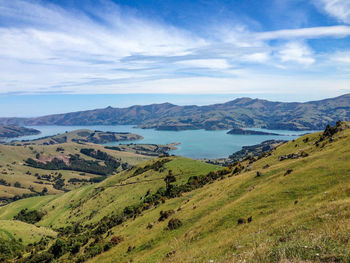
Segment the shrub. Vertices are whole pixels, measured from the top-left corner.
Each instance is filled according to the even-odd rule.
[[[82,244],[79,242],[75,242],[72,247],[71,249],[71,253],[74,254],[78,253],[80,250]]]
[[[160,222],[165,220],[170,216],[175,213],[174,210],[168,210],[166,211],[160,211],[160,216],[158,220]]]
[[[58,238],[54,244],[50,247],[49,252],[53,254],[55,258],[58,258],[64,254],[65,254],[66,250],[67,250],[67,246],[66,242],[62,239]]]
[[[173,218],[169,220],[168,224],[168,228],[169,230],[173,230],[177,229],[182,226],[182,222],[181,220],[176,218]]]
[[[2,239],[0,236],[0,262],[6,262],[10,259],[20,255],[23,249],[23,247],[19,242],[12,240],[8,240]]]
[[[123,241],[124,241],[124,238],[121,236],[114,236],[111,238],[111,242],[113,245],[117,245]]]
[[[25,263],[50,263],[54,259],[54,255],[50,253],[46,252],[42,252],[42,253],[32,255],[29,259],[26,259]]]
[[[246,223],[246,219],[240,218],[237,220],[237,223],[238,225]]]
[[[44,215],[44,213],[36,210],[28,211],[28,209],[23,209],[13,218],[16,220],[22,221],[28,223],[33,224],[41,220],[41,219]]]
[[[97,244],[95,245],[94,245],[90,247],[87,248],[87,252],[90,257],[93,257],[97,255],[102,253],[103,251],[103,249],[101,245]]]
[[[292,169],[289,169],[285,172],[284,176],[291,174],[293,171]]]
[[[14,187],[19,188],[21,188],[21,185],[17,180],[14,185]]]

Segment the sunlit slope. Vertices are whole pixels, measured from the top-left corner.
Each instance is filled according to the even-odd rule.
[[[209,184],[204,187],[167,201],[155,208],[145,211],[143,215],[114,228],[112,232],[124,237],[124,241],[106,252],[90,260],[89,262],[168,262],[242,262],[349,262],[350,258],[349,234],[350,230],[350,130],[346,129],[315,145],[321,133],[304,136],[281,146],[269,156],[253,163],[250,171]],[[176,211],[172,218],[179,218],[183,223],[180,228],[170,231],[165,229],[169,220],[158,222],[160,211],[171,209]],[[278,157],[293,153],[303,156],[296,159],[288,159],[280,161]],[[154,226],[150,229],[146,228],[150,223]],[[252,220],[249,224],[247,221],[250,216]],[[258,170],[262,175],[257,176]]]
[[[24,222],[13,220],[0,220],[0,238],[6,240],[22,240],[21,244],[22,243],[25,245],[36,242],[40,241],[44,237],[56,237],[57,233],[49,228],[42,227],[38,227],[31,224],[28,224]]]
[[[58,176],[58,174],[62,174],[62,179],[65,179],[63,188],[70,190],[87,183],[81,183],[82,179],[88,182],[91,178],[99,177],[99,175],[70,170],[49,170],[30,167],[24,163],[29,158],[35,159],[40,156],[41,159],[63,158],[67,158],[71,155],[78,155],[85,160],[90,160],[95,161],[95,159],[80,153],[81,149],[86,148],[98,150],[102,151],[122,162],[132,165],[151,159],[151,157],[140,155],[133,153],[109,150],[100,145],[92,144],[63,143],[55,145],[38,145],[20,146],[0,145],[0,205],[2,198],[4,201],[19,196],[40,193],[44,190],[49,194],[63,193],[63,190],[53,188],[54,181],[43,180],[45,176],[49,176],[53,178]],[[78,181],[70,182],[74,179]]]
[[[46,226],[50,226],[56,228],[69,225],[77,222],[83,224],[94,223],[99,221],[105,216],[120,212],[127,206],[139,203],[141,199],[148,191],[154,192],[159,188],[165,185],[164,181],[164,177],[169,174],[169,170],[177,177],[177,184],[182,184],[191,176],[197,176],[204,175],[211,171],[219,169],[219,167],[183,157],[166,157],[145,162],[137,167],[109,177],[104,181],[98,184],[82,187],[64,194],[41,197],[35,197],[18,201],[10,204],[4,207],[0,208],[0,219],[10,219],[22,209],[28,208],[30,210],[40,210],[47,213],[37,225]],[[152,169],[144,169],[148,165],[152,165],[160,160],[167,160],[159,171]],[[138,175],[136,171],[139,168],[142,169]]]

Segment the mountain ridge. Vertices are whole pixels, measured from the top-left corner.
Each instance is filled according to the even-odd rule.
[[[200,106],[192,105],[181,106],[169,103],[152,104],[143,106],[141,105],[135,105],[125,108],[114,108],[110,106],[100,109],[81,111],[30,118],[0,118],[0,124],[9,125],[23,125],[27,126],[46,125],[136,125],[140,128],[152,128],[160,130],[178,130],[197,129],[216,130],[251,127],[273,129],[306,130],[316,130],[321,129],[328,123],[335,124],[336,121],[341,120],[347,121],[350,120],[350,94],[346,94],[338,97],[316,101],[304,102],[280,102],[249,98],[245,97],[236,99],[225,103]]]

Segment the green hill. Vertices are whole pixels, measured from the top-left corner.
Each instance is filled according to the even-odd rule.
[[[40,131],[39,131],[35,129],[22,127],[11,125],[3,126],[5,125],[0,125],[0,139],[3,138],[7,138],[18,137],[27,135],[31,135],[40,134]]]
[[[131,141],[144,139],[139,135],[131,133],[123,132],[112,132],[94,131],[87,129],[80,129],[69,132],[66,132],[62,134],[44,137],[29,141],[16,141],[7,144],[19,146],[22,145],[50,145],[66,143],[74,142],[77,143],[88,143],[103,144],[111,142]]]
[[[49,237],[54,238],[58,235],[56,232],[48,228],[35,226],[35,225],[15,220],[0,220],[0,239],[7,240],[22,240],[21,243],[25,245],[31,244],[40,241],[44,237]]]
[[[83,143],[68,142],[59,144],[47,145],[36,144],[26,145],[6,145],[0,144],[0,205],[18,199],[35,195],[48,194],[56,194],[71,190],[101,179],[112,174],[131,167],[139,163],[154,157],[144,155],[134,152],[111,150],[107,149],[101,145],[88,143]],[[113,164],[110,169],[107,169],[106,162]]]
[[[155,159],[111,177],[100,183],[55,196],[35,197],[14,202],[0,209],[0,220],[10,220],[23,209],[44,213],[42,217],[35,225],[50,227],[59,233],[60,238],[51,241],[44,247],[40,242],[32,248],[34,252],[17,262],[29,262],[39,257],[56,257],[58,262],[261,262],[350,262],[350,161],[350,123],[339,123],[334,127],[327,127],[325,132],[306,135],[280,146],[270,153],[266,153],[256,158],[248,158],[229,167],[223,168],[180,157],[166,157]]]

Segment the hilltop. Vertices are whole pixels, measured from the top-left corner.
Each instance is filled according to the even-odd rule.
[[[11,125],[3,126],[5,125],[0,125],[0,139],[3,138],[11,138],[23,136],[28,135],[33,135],[40,134],[40,131],[39,131],[35,129],[22,127]]]
[[[295,140],[282,144],[272,151],[233,164],[224,168],[181,157],[163,157],[151,160],[115,175],[98,184],[83,187],[64,194],[23,199],[0,208],[0,220],[12,221],[14,217],[25,221],[32,220],[34,214],[43,215],[33,224],[51,229],[59,233],[59,239],[46,239],[27,249],[33,255],[23,253],[26,258],[17,262],[39,262],[33,260],[56,258],[61,262],[174,262],[348,262],[350,258],[350,243],[348,238],[350,218],[350,164],[350,124],[339,122],[333,127],[329,126],[322,132],[305,135]],[[20,251],[15,239],[9,254]]]
[[[300,130],[317,130],[322,129],[329,123],[334,125],[337,120],[345,120],[350,121],[350,93],[339,97],[317,101],[312,101],[303,103],[291,102],[293,103],[275,102],[260,99],[242,98],[236,99],[227,103],[204,106],[197,106],[193,105],[185,106],[180,106],[167,103],[142,106],[137,105],[126,108],[117,108],[109,107],[102,109],[83,111],[32,118],[0,118],[0,124],[33,125],[101,125],[132,124],[142,128],[154,128],[160,130],[171,130],[204,129],[210,130],[240,128],[254,127],[258,128],[277,129]]]
[[[139,135],[131,133],[123,132],[114,132],[94,131],[86,129],[80,129],[69,132],[66,132],[62,134],[40,138],[34,140],[20,141],[16,141],[9,144],[12,145],[31,145],[35,144],[40,145],[51,145],[65,143],[73,142],[80,143],[86,143],[103,144],[111,142],[118,142],[140,140],[144,138]]]

